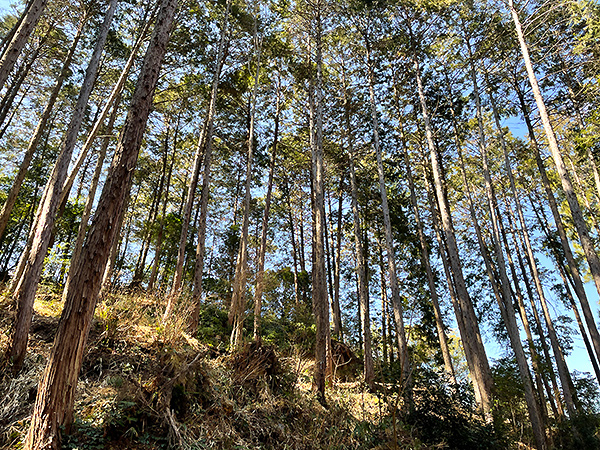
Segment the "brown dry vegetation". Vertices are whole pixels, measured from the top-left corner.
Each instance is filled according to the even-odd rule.
[[[312,361],[295,352],[285,355],[279,354],[276,348],[267,345],[249,344],[239,354],[229,355],[222,346],[206,345],[183,332],[186,314],[182,313],[165,325],[160,324],[163,299],[133,294],[111,294],[98,305],[78,386],[75,426],[64,439],[64,449],[157,449],[161,448],[208,449],[364,449],[427,448],[414,437],[409,427],[390,424],[391,415],[383,394],[378,396],[365,391],[359,381],[330,383],[328,391],[328,409],[323,408],[311,390]],[[23,371],[16,377],[4,376],[0,383],[0,448],[19,448],[26,431],[36,392],[37,380],[44,366],[61,310],[60,295],[46,287],[38,295],[28,354]],[[4,300],[0,318],[1,346],[5,350],[13,314],[8,301]]]

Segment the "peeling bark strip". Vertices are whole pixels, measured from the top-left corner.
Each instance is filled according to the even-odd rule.
[[[60,449],[60,427],[68,430],[73,421],[74,396],[87,338],[101,285],[106,263],[118,230],[117,226],[123,213],[123,208],[129,193],[132,178],[151,107],[154,92],[168,41],[178,0],[163,0],[152,37],[147,51],[130,107],[98,206],[97,211],[77,266],[72,268],[74,275],[66,297],[64,308],[55,340],[48,362],[41,379],[30,426],[24,448],[28,450]]]

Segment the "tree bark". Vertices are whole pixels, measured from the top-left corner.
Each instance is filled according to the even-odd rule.
[[[550,121],[531,60],[517,11],[514,6],[513,0],[509,0],[508,5],[511,13],[528,77],[539,112],[542,123],[553,159],[568,203],[576,230],[598,292],[600,295],[600,262],[592,241],[578,200],[558,146],[555,134]]]
[[[15,371],[20,370],[26,353],[29,329],[32,321],[34,299],[48,248],[63,187],[71,157],[83,119],[84,112],[96,77],[102,51],[107,37],[118,0],[111,0],[102,25],[99,31],[94,50],[87,69],[83,84],[80,91],[76,107],[70,122],[58,157],[51,176],[46,186],[44,200],[38,208],[38,217],[28,261],[20,281],[15,292],[15,299],[17,303],[17,314],[9,348],[7,355],[11,361]]]
[[[78,265],[74,270],[73,282],[70,286],[56,336],[47,365],[42,375],[27,438],[24,446],[25,450],[51,449],[56,450],[60,449],[60,430],[63,426],[67,433],[73,421],[73,405],[78,375],[81,367],[85,346],[104,272],[111,248],[118,231],[115,225],[119,222],[131,185],[131,181],[151,108],[154,91],[169,37],[178,0],[163,0],[153,33],[132,99],[129,111],[121,133],[116,153],[103,190],[93,222]]]
[[[465,344],[465,354],[470,363],[475,389],[479,392],[481,407],[487,418],[491,418],[492,403],[493,381],[488,361],[479,330],[477,318],[467,289],[462,270],[462,265],[455,236],[453,223],[447,201],[447,197],[443,185],[443,175],[433,137],[426,101],[422,85],[418,58],[414,54],[414,61],[418,93],[425,125],[427,142],[429,149],[430,159],[433,175],[436,194],[448,253],[449,263],[454,281],[457,302],[455,308],[457,320],[463,322],[462,338]]]
[[[18,172],[14,180],[5,202],[0,212],[0,236],[3,235],[10,218],[10,215],[15,204],[22,184],[27,174],[30,165],[42,137],[61,88],[70,70],[69,69],[87,18],[83,17],[80,23],[71,46],[68,51],[66,56],[60,73],[36,128],[26,150]]]
[[[363,244],[360,220],[360,213],[358,205],[358,189],[355,168],[356,153],[354,147],[354,136],[351,124],[350,115],[350,107],[347,84],[345,77],[345,68],[343,68],[342,76],[345,126],[345,133],[348,144],[348,160],[349,176],[351,192],[351,205],[353,216],[353,233],[354,237],[356,261],[356,271],[358,283],[358,294],[360,321],[362,333],[364,366],[363,367],[363,372],[365,384],[371,389],[374,387],[374,381],[375,377],[372,353],[370,322],[370,309],[365,254]]]
[[[269,170],[267,189],[265,200],[265,207],[263,215],[258,262],[258,270],[256,282],[254,314],[254,327],[253,336],[254,340],[260,340],[260,328],[262,304],[262,298],[264,287],[264,269],[267,241],[267,236],[271,203],[275,166],[277,159],[277,148],[279,137],[279,127],[281,103],[281,93],[280,88],[281,84],[280,79],[277,85],[276,100],[276,107],[273,142],[271,149],[271,160]]]
[[[3,52],[0,61],[0,91],[3,87],[21,52],[38,22],[47,5],[47,0],[33,0],[24,11],[23,16],[20,20],[20,24],[12,39]]]

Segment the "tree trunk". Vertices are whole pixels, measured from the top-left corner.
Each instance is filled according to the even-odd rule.
[[[313,186],[314,195],[313,216],[315,233],[314,238],[312,280],[312,293],[313,313],[315,317],[316,328],[314,385],[320,402],[325,406],[325,383],[326,375],[330,366],[328,355],[330,351],[329,318],[329,305],[327,293],[325,265],[324,240],[325,226],[324,185],[325,171],[323,149],[323,102],[322,87],[323,83],[322,64],[322,19],[321,14],[322,2],[318,0],[315,12],[316,29],[313,30],[316,50],[315,64],[316,68],[316,75],[313,88],[314,92],[314,127],[311,131],[311,143]]]
[[[295,235],[295,228],[292,210],[291,193],[287,176],[284,175],[284,190],[283,195],[287,203],[287,209],[290,231],[290,235],[292,247],[292,253],[294,273],[294,288],[295,304],[297,308],[300,303],[299,283],[298,272],[298,258],[297,245]]]
[[[513,0],[509,0],[508,5],[513,19],[525,66],[533,93],[550,149],[571,213],[576,230],[598,292],[600,293],[600,260],[595,250],[578,200],[558,146],[554,131],[552,127],[530,58],[528,49],[517,12],[513,4]],[[584,305],[584,315],[586,314]]]
[[[262,38],[258,37],[258,12],[255,12],[254,33],[254,50],[256,57],[256,70],[253,89],[249,107],[249,121],[248,146],[243,210],[242,227],[232,293],[231,308],[229,314],[229,320],[233,326],[230,344],[230,350],[238,350],[243,342],[243,325],[246,307],[246,296],[248,247],[248,232],[250,215],[251,188],[254,146],[254,132],[256,101],[260,75],[261,63]]]
[[[373,139],[373,146],[376,154],[378,175],[384,226],[385,237],[389,276],[389,280],[391,291],[391,301],[393,308],[396,327],[399,351],[402,376],[401,383],[408,394],[410,387],[410,381],[411,367],[404,325],[403,308],[398,282],[393,239],[393,235],[389,210],[382,155],[379,143],[379,138],[377,110],[374,88],[374,64],[372,60],[370,44],[366,36],[364,36],[366,46],[369,84],[369,93]]]
[[[343,93],[345,125],[345,133],[348,143],[348,162],[351,197],[351,205],[353,216],[353,230],[355,246],[356,263],[356,269],[358,284],[358,294],[360,321],[362,332],[362,338],[364,349],[363,353],[364,359],[363,372],[365,383],[371,390],[374,386],[374,365],[372,356],[372,352],[370,322],[370,310],[365,255],[363,244],[358,203],[358,189],[355,171],[355,160],[356,156],[354,148],[354,137],[350,117],[350,106],[344,68],[343,69],[342,75],[343,87]],[[385,351],[387,357],[387,347]]]
[[[19,191],[28,171],[31,162],[42,137],[61,88],[70,70],[69,68],[74,54],[82,34],[83,27],[86,21],[86,16],[80,22],[80,23],[73,41],[68,51],[60,73],[57,79],[46,106],[42,114],[26,150],[18,172],[14,180],[5,202],[0,213],[0,236],[3,235],[10,218],[11,213],[17,199]]]
[[[277,148],[279,137],[279,127],[281,102],[280,79],[277,85],[275,122],[274,129],[274,135],[271,150],[271,160],[269,170],[267,189],[265,200],[265,207],[263,215],[258,262],[258,270],[256,282],[254,314],[254,327],[253,336],[254,340],[260,340],[260,328],[262,304],[262,298],[264,286],[264,269],[267,241],[267,236],[271,203],[274,173],[277,159]]]
[[[457,302],[455,308],[457,320],[463,322],[463,330],[462,339],[465,344],[465,355],[470,362],[475,389],[479,392],[482,409],[487,417],[491,419],[493,381],[486,353],[480,335],[477,318],[467,289],[462,270],[462,265],[455,236],[453,223],[447,201],[447,197],[443,185],[443,175],[438,155],[435,146],[427,107],[422,85],[418,60],[415,54],[414,61],[419,98],[426,129],[426,135],[439,210],[441,217],[451,271],[453,276]]]
[[[340,287],[341,265],[341,247],[343,212],[343,178],[340,177],[340,183],[337,216],[337,227],[335,237],[335,250],[334,254],[335,258],[333,284],[332,316],[333,320],[334,334],[338,340],[343,340],[342,314],[340,304]]]
[[[164,321],[170,316],[175,302],[180,294],[185,256],[185,250],[192,208],[199,178],[202,162],[204,162],[203,184],[202,189],[201,210],[204,204],[203,199],[207,193],[210,170],[212,147],[212,139],[218,89],[221,72],[227,52],[229,19],[231,0],[227,0],[226,8],[221,25],[221,34],[216,57],[216,68],[213,77],[207,115],[196,146],[193,167],[189,184],[184,208],[178,255],[173,282],[166,309],[163,317]],[[190,321],[190,329],[195,328],[197,322],[195,310]],[[204,223],[201,217],[201,230],[206,219],[204,216]],[[201,231],[199,229],[199,241]]]
[[[15,294],[17,305],[17,314],[9,348],[7,355],[12,361],[13,367],[17,372],[21,368],[26,352],[29,329],[32,321],[34,300],[44,261],[48,248],[63,187],[71,157],[83,119],[84,112],[95,80],[100,59],[116,7],[118,0],[111,0],[110,6],[107,11],[97,39],[93,54],[90,60],[76,106],[58,157],[51,176],[46,186],[44,200],[38,208],[38,219],[28,261]]]
[[[522,382],[529,415],[536,445],[539,450],[546,449],[547,445],[545,431],[546,427],[535,394],[531,376],[525,354],[523,349],[513,304],[513,300],[502,247],[502,241],[499,224],[501,218],[497,212],[497,202],[492,184],[491,174],[489,168],[480,96],[469,39],[467,38],[466,43],[468,47],[471,67],[470,72],[474,90],[479,134],[478,145],[482,159],[485,184],[485,188],[492,227],[492,240],[495,251],[495,257],[496,267],[500,276],[500,287],[502,291],[502,301],[498,297],[500,309],[517,362],[520,376]],[[494,114],[499,128],[501,141],[504,151],[506,168],[511,184],[513,194],[516,198],[516,191],[507,152],[493,98],[490,96],[494,110]]]
[[[574,298],[570,291],[569,284],[575,291],[575,284],[572,277],[565,269],[564,255],[560,253],[554,245],[553,238],[550,233],[550,226],[543,210],[537,207],[532,197],[530,196],[530,201],[532,208],[548,242],[548,246],[555,261],[556,266],[563,281],[566,295],[572,308],[582,336],[590,361],[592,365],[598,381],[600,384],[600,368],[591,343],[589,339]]]
[[[428,244],[425,236],[423,224],[421,220],[415,188],[411,167],[411,163],[402,126],[400,122],[401,132],[400,130],[401,145],[410,194],[410,200],[414,215],[421,249],[421,262],[426,272],[437,330],[440,348],[444,362],[444,366],[446,373],[453,385],[456,384],[454,369],[448,345],[448,341],[445,330],[436,287],[435,278],[431,265]],[[396,81],[394,78],[394,97],[398,115],[400,116],[400,107],[398,94],[396,86]]]
[[[6,81],[23,48],[24,48],[31,34],[35,28],[41,16],[47,5],[47,0],[33,0],[25,10],[20,20],[20,24],[12,39],[2,54],[0,61],[0,90],[3,88]]]
[[[178,0],[163,0],[152,37],[143,64],[125,123],[123,127],[113,162],[107,178],[89,234],[83,249],[79,264],[74,270],[73,282],[70,286],[57,333],[48,362],[41,378],[28,435],[24,446],[25,450],[51,449],[56,450],[60,448],[60,431],[62,426],[68,432],[73,420],[73,405],[78,376],[91,323],[107,260],[118,231],[115,225],[119,222],[131,185],[131,181],[152,103],[153,95],[168,40]]]
[[[178,116],[176,128],[174,132],[173,147],[173,153],[171,157],[171,162],[169,166],[166,183],[166,190],[162,206],[161,215],[157,237],[154,260],[150,277],[148,284],[148,291],[152,292],[156,283],[161,256],[164,236],[164,229],[166,217],[166,212],[169,199],[169,193],[171,185],[171,181],[177,148],[179,129],[179,118]],[[166,147],[164,152],[168,152],[168,148]],[[165,146],[167,144],[165,140]]]
[[[540,154],[534,130],[528,111],[524,96],[517,82],[515,82],[515,88],[519,101],[524,119],[527,127],[532,148],[540,174],[550,209],[552,213],[561,244],[574,285],[574,289],[581,305],[586,324],[588,328],[595,352],[597,358],[600,362],[600,336],[594,318],[594,314],[591,309],[573,253],[570,247],[566,233],[554,194],[552,187],[548,178],[545,166]]]

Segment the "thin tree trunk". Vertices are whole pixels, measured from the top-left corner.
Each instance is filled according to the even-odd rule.
[[[426,272],[437,330],[440,348],[444,362],[444,368],[452,384],[456,384],[454,369],[448,345],[448,340],[446,335],[436,287],[435,278],[431,267],[429,249],[424,232],[424,227],[421,220],[411,167],[411,163],[406,143],[402,124],[400,124],[401,130],[400,136],[402,150],[410,193],[410,200],[417,228],[421,250],[421,261]],[[394,80],[393,91],[397,112],[400,118],[400,111],[398,94],[396,86],[396,80]]]
[[[0,91],[3,87],[21,52],[38,22],[47,5],[47,0],[33,0],[24,11],[23,16],[20,20],[20,24],[12,39],[3,52],[0,61]]]
[[[84,111],[96,77],[101,54],[107,37],[118,0],[111,0],[111,2],[98,36],[92,57],[89,63],[77,103],[58,157],[51,176],[46,186],[44,201],[40,204],[37,214],[39,218],[35,228],[34,236],[27,264],[15,294],[17,305],[17,314],[7,355],[16,371],[21,369],[26,352],[29,330],[32,320],[34,299],[53,228],[63,186],[72,154],[83,119]]]
[[[118,231],[115,226],[119,221],[131,186],[131,182],[152,103],[153,95],[168,40],[178,0],[163,0],[153,33],[132,99],[129,112],[122,130],[114,160],[108,175],[92,226],[82,252],[79,265],[75,269],[73,280],[68,292],[56,337],[45,369],[41,377],[29,431],[24,446],[25,450],[59,449],[61,428],[68,432],[73,420],[74,397],[86,343],[104,272],[111,248]]]
[[[427,275],[437,332],[444,363],[445,370],[452,384],[456,384],[456,380],[453,366],[448,344],[448,340],[446,335],[435,282],[435,278],[431,266],[428,245],[425,236],[422,222],[420,216],[411,168],[411,164],[408,152],[403,140],[402,145],[406,169],[410,192],[410,197],[420,242],[421,250],[421,259]]]
[[[363,371],[365,383],[371,390],[374,386],[374,365],[372,356],[370,322],[370,310],[365,255],[363,244],[358,203],[358,189],[355,171],[355,163],[356,153],[354,147],[354,137],[350,117],[350,105],[348,95],[348,90],[345,75],[345,68],[343,68],[342,76],[344,101],[345,133],[348,143],[348,160],[349,176],[351,192],[351,205],[353,216],[353,230],[355,246],[356,263],[356,270],[358,282],[358,294],[360,318],[359,322],[362,326],[362,339],[364,343],[364,349],[363,356],[364,360]],[[384,347],[384,352],[386,358],[387,356],[387,347]]]
[[[481,406],[486,416],[491,418],[493,381],[486,353],[480,335],[477,318],[467,289],[462,270],[462,265],[459,254],[452,221],[443,184],[443,175],[437,151],[434,144],[432,131],[421,79],[419,63],[415,54],[414,59],[418,92],[426,130],[426,135],[438,203],[448,254],[449,261],[456,291],[457,303],[455,307],[457,318],[462,317],[464,335],[462,334],[463,342],[468,342],[465,346],[465,356],[472,361],[470,362],[475,389],[479,391]]]
[[[323,149],[323,100],[322,87],[323,83],[322,64],[322,19],[321,14],[322,2],[318,0],[315,13],[316,29],[313,30],[316,50],[315,64],[316,68],[316,75],[313,88],[314,92],[314,130],[311,130],[311,142],[313,186],[314,196],[313,217],[315,230],[313,252],[312,289],[313,313],[315,317],[316,328],[314,385],[320,402],[325,406],[325,380],[330,368],[330,359],[328,355],[330,351],[329,318],[329,304],[327,294],[324,246],[325,220],[324,195],[324,183],[325,173]]]
[[[535,132],[527,109],[524,96],[517,82],[515,82],[515,88],[519,101],[524,119],[527,126],[530,141],[532,148],[540,174],[550,209],[552,213],[561,244],[574,285],[574,291],[581,305],[586,324],[588,328],[595,352],[597,358],[600,362],[600,336],[594,318],[594,314],[591,309],[575,259],[568,240],[552,187],[548,178],[545,166],[540,154],[538,144],[535,136]]]
[[[291,194],[288,181],[287,176],[284,176],[284,197],[287,201],[287,208],[290,231],[290,235],[292,247],[292,254],[294,270],[294,286],[295,304],[297,308],[300,303],[299,283],[298,274],[298,258],[297,245],[295,235],[295,228],[292,211]]]
[[[281,102],[280,79],[277,85],[276,100],[276,109],[273,141],[271,149],[271,160],[269,170],[267,189],[265,200],[265,207],[263,215],[258,262],[258,269],[256,283],[254,313],[254,327],[253,336],[254,340],[260,340],[260,328],[262,304],[262,298],[264,287],[264,269],[267,241],[267,236],[271,203],[274,173],[277,159],[277,148],[279,137],[279,127]]]
[[[160,262],[162,250],[162,246],[164,237],[164,229],[166,218],[166,214],[169,197],[169,193],[171,185],[171,180],[177,149],[179,129],[179,118],[178,116],[177,124],[174,132],[173,147],[173,153],[171,157],[171,162],[169,166],[166,183],[166,190],[162,206],[161,215],[157,237],[157,241],[155,249],[155,255],[151,273],[148,285],[148,291],[153,291],[157,279],[158,269]],[[167,143],[165,139],[165,152],[168,152]]]
[[[248,247],[248,233],[250,214],[251,188],[254,147],[254,135],[256,100],[259,83],[261,64],[262,39],[258,35],[258,12],[255,12],[254,33],[254,50],[256,57],[256,70],[253,89],[249,107],[249,121],[248,144],[245,186],[241,235],[238,252],[229,319],[233,326],[230,346],[233,351],[239,349],[243,340],[243,327],[246,305],[246,296]]]
[[[228,39],[229,17],[231,5],[231,0],[227,0],[225,12],[221,24],[221,34],[216,57],[216,68],[213,77],[207,115],[196,146],[193,167],[186,197],[176,266],[172,285],[163,319],[166,320],[170,315],[181,290],[185,257],[185,250],[191,213],[200,173],[202,161],[204,164],[203,183],[200,209],[204,206],[203,198],[208,194],[208,180],[210,173],[212,146],[212,139],[218,89],[221,72],[227,52]],[[194,311],[190,323],[190,330],[196,327],[196,311]],[[199,230],[199,246],[201,230]]]
[[[340,176],[340,183],[338,203],[337,220],[335,251],[335,263],[333,285],[333,298],[332,305],[334,334],[338,340],[343,340],[342,315],[340,305],[340,287],[341,265],[341,245],[342,231],[343,209],[343,180]]]
[[[521,228],[518,232],[523,246],[528,257],[527,261],[536,289],[546,324],[548,337],[550,341],[554,354],[560,380],[565,403],[569,415],[573,416],[576,412],[576,399],[575,394],[572,389],[572,383],[568,369],[553,323],[542,286],[530,242],[527,228],[521,224]]]
[[[600,369],[591,343],[588,337],[587,332],[583,323],[573,296],[570,291],[569,284],[575,291],[575,284],[570,274],[566,272],[564,257],[553,244],[553,238],[550,233],[550,227],[544,211],[537,207],[534,201],[530,196],[530,201],[532,208],[535,213],[541,228],[549,244],[548,246],[550,249],[564,286],[566,295],[573,310],[577,322],[580,329],[580,333],[586,347],[590,361],[592,365],[598,381],[600,384]]]
[[[387,257],[388,262],[389,280],[391,291],[391,301],[393,308],[396,327],[402,376],[401,382],[408,395],[410,390],[410,381],[411,367],[404,325],[403,308],[397,276],[393,238],[385,181],[382,154],[379,143],[379,137],[377,111],[374,87],[374,64],[372,60],[370,43],[365,35],[364,37],[366,44],[369,85],[369,93],[373,139],[373,146],[376,154],[378,175],[384,226]]]
[[[28,171],[31,162],[42,137],[61,88],[66,78],[70,71],[70,65],[79,41],[81,37],[84,25],[86,21],[85,15],[81,20],[72,44],[68,51],[60,73],[57,79],[46,106],[42,114],[26,150],[18,172],[14,180],[5,202],[0,212],[0,236],[3,235],[10,218],[11,213],[17,199],[19,191]]]
[[[597,289],[600,295],[600,260],[593,245],[582,211],[558,146],[554,131],[552,127],[530,58],[528,49],[522,29],[518,13],[513,4],[513,0],[509,0],[508,5],[513,19],[525,66],[536,103],[549,146],[571,213],[572,218],[593,278]],[[584,315],[586,314],[584,305]]]
[[[478,143],[482,159],[486,193],[492,228],[492,240],[495,251],[496,267],[500,276],[500,285],[503,301],[498,301],[501,312],[517,362],[520,376],[522,382],[536,446],[540,450],[547,448],[545,429],[546,428],[535,393],[526,357],[523,349],[513,304],[513,300],[502,247],[502,242],[499,224],[500,218],[497,212],[497,203],[492,183],[491,174],[489,169],[480,96],[469,39],[467,38],[466,42],[469,52],[471,68],[470,72],[474,90],[476,106],[479,136]],[[506,169],[510,179],[514,197],[516,197],[516,190],[501,129],[499,125],[501,140],[504,149]],[[492,96],[490,96],[494,109],[494,115],[498,124],[498,118]]]
[[[435,233],[437,243],[440,257],[441,258],[448,287],[448,291],[453,307],[455,311],[455,315],[468,368],[473,387],[474,394],[477,404],[482,405],[482,398],[479,385],[475,376],[475,369],[473,365],[473,345],[471,341],[461,338],[468,335],[468,331],[458,298],[455,286],[455,282],[450,265],[450,258],[447,244],[444,237],[438,218],[439,212],[439,200],[432,198],[436,195],[430,191],[427,174],[424,174],[424,178],[427,188],[432,220],[432,227]]]

